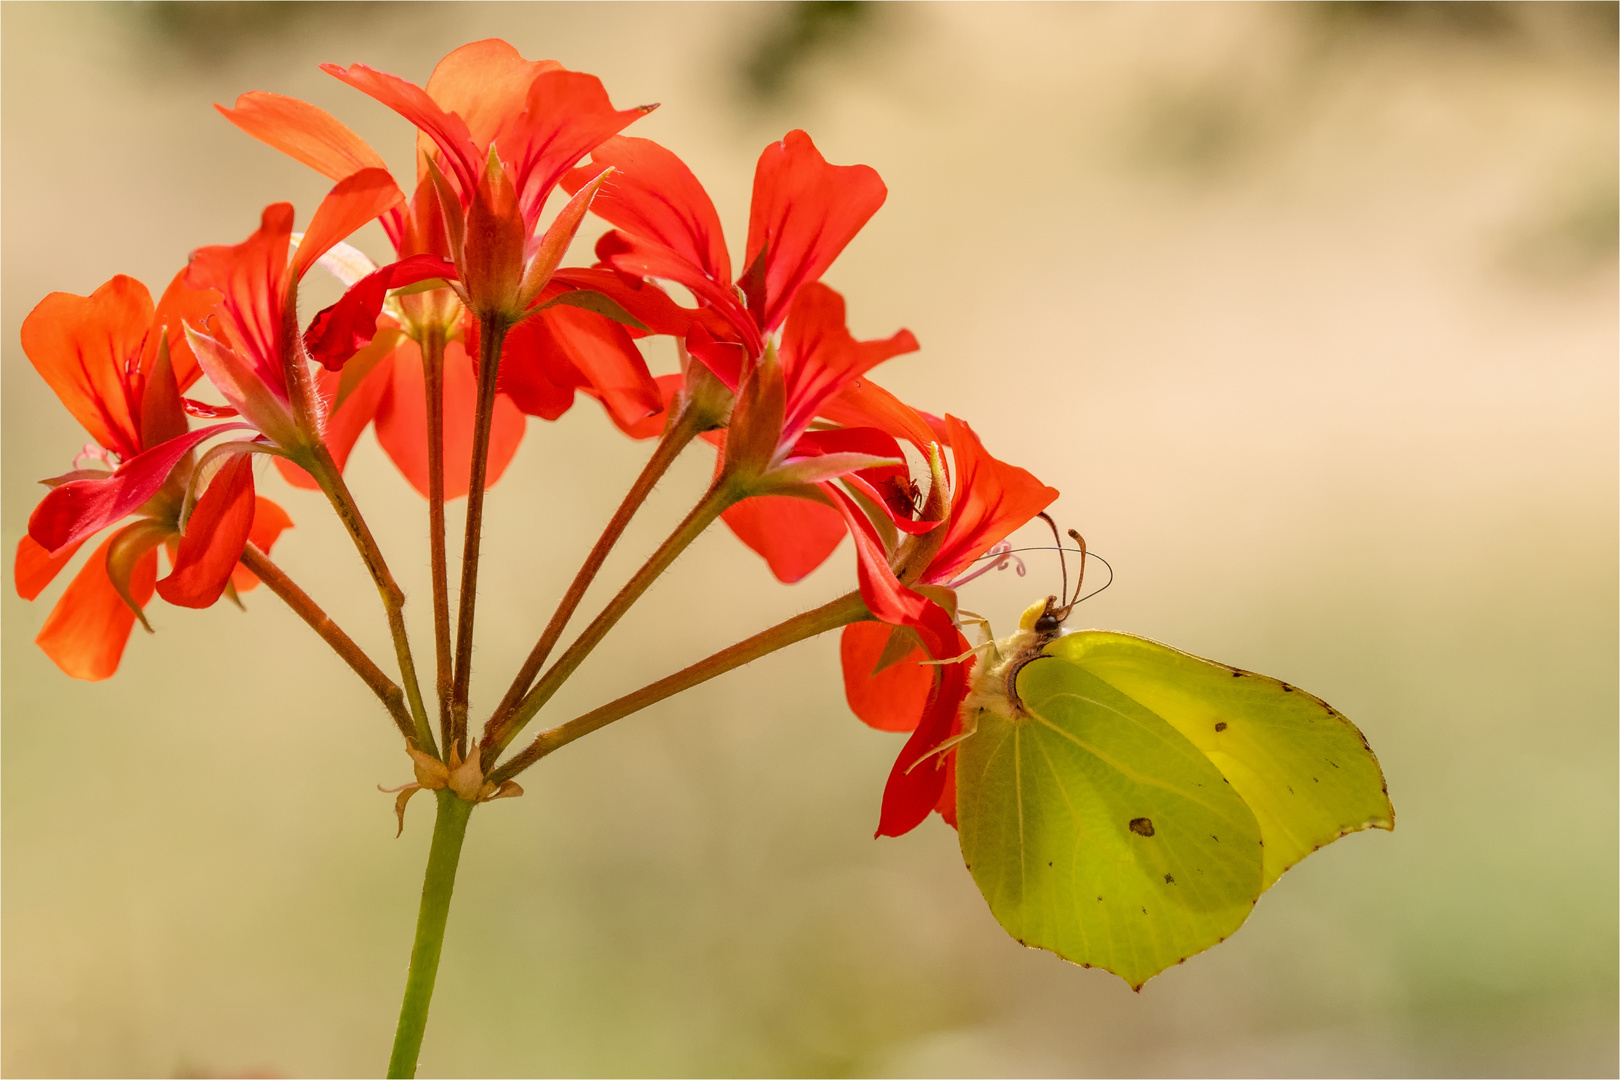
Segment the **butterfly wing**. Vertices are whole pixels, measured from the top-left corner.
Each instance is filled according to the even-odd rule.
[[[1325,702],[1287,683],[1202,659],[1144,638],[1104,631],[1082,631],[1061,636],[1047,647],[1047,653],[1073,664],[1170,724],[1212,762],[1257,818],[1264,841],[1264,887],[1268,889],[1284,871],[1318,848],[1350,832],[1373,827],[1393,829],[1394,815],[1379,764],[1357,728]]]
[[[1048,949],[1071,961],[1112,971],[1138,989],[1152,975],[1224,939],[1241,925],[1263,888],[1261,828],[1243,800],[1204,753],[1163,717],[1067,657],[1054,654],[1026,664],[1016,682],[1025,715],[981,709],[976,733],[960,745],[957,769],[959,833],[964,859],[998,921],[1024,945]]]

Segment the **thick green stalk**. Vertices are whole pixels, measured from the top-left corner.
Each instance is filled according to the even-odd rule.
[[[859,593],[854,591],[813,610],[787,620],[650,685],[537,735],[533,743],[490,775],[489,781],[498,785],[555,750],[614,721],[789,645],[869,617]]]
[[[414,1078],[432,997],[460,854],[473,804],[463,800],[447,789],[437,790],[438,808],[425,876],[407,982],[387,1074],[389,1078]]]

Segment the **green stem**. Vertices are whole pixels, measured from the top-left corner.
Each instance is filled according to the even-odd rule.
[[[475,425],[467,505],[451,700],[451,719],[452,741],[459,756],[466,757],[467,712],[486,476],[499,364],[504,340],[510,327],[504,316],[495,314],[479,318],[479,365]]]
[[[431,578],[435,636],[435,682],[442,742],[448,747],[452,739],[451,712],[453,669],[448,590],[445,516],[443,403],[445,335],[442,326],[434,325],[421,336],[420,351],[423,359],[427,409]]]
[[[438,808],[425,876],[407,982],[387,1074],[389,1078],[414,1078],[439,964],[458,863],[473,803],[464,801],[447,789],[437,790]]]
[[[715,483],[697,505],[620,591],[528,692],[503,726],[492,752],[486,751],[482,760],[492,762],[569,677],[643,593],[716,518],[738,498],[731,485],[722,478]]]
[[[539,734],[531,745],[492,773],[488,780],[498,785],[555,750],[614,721],[780,649],[822,633],[870,617],[858,592],[852,592],[816,609],[796,616],[639,690]]]
[[[683,411],[663,434],[655,450],[587,557],[505,695],[485,726],[483,740],[486,745],[505,745],[504,727],[538,674],[607,557],[638,509],[680,453],[702,429],[691,411]]]

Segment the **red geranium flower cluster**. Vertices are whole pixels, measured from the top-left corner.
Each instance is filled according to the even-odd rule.
[[[857,589],[840,613],[844,681],[851,709],[875,729],[910,733],[884,792],[879,833],[903,834],[936,809],[953,818],[950,749],[969,664],[947,663],[969,649],[957,625],[955,592],[984,555],[1047,506],[1058,493],[988,453],[967,422],[914,410],[868,378],[876,364],[919,348],[910,331],[862,342],[847,330],[845,299],[821,279],[887,197],[882,179],[867,165],[830,165],[801,130],[765,147],[756,168],[746,241],[735,263],[706,190],[675,153],[647,139],[619,134],[652,108],[615,109],[598,79],[487,40],[451,52],[422,88],[360,64],[326,71],[395,111],[417,129],[414,178],[402,185],[375,151],[333,116],[299,100],[253,91],[220,111],[240,129],[326,175],[335,185],[298,234],[292,205],[272,204],[245,241],[198,249],[155,306],[141,284],[120,275],[88,296],[47,296],[22,327],[26,353],[94,441],[36,508],[15,562],[18,591],[35,598],[94,532],[134,517],[95,551],[49,617],[37,641],[70,676],[107,678],[154,590],[174,605],[204,607],[266,579],[378,690],[410,743],[419,787],[448,789],[473,802],[512,791],[516,765],[496,762],[518,730],[646,585],[638,578],[546,675],[539,672],[556,637],[548,632],[476,745],[466,733],[466,690],[482,496],[512,460],[529,418],[558,419],[582,392],[628,437],[661,440],[639,495],[685,445],[700,436],[717,448],[714,484],[694,515],[649,564],[646,582],[717,516],[786,583],[804,578],[850,534],[857,554]],[[434,578],[440,742],[434,739],[401,626],[403,601],[341,475],[355,442],[368,426],[411,484],[435,505],[436,560],[443,561],[443,501],[471,495],[459,625],[453,638],[442,564]],[[323,491],[348,527],[385,599],[401,668],[397,684],[361,654],[267,558],[288,516],[255,492],[254,456],[271,456],[291,484]],[[341,300],[306,320],[298,312],[299,281],[319,263],[346,284]],[[589,267],[562,264],[588,213],[608,223]],[[380,265],[344,242],[360,226],[379,218],[393,250]],[[643,355],[649,337],[672,338],[680,371],[655,378]],[[633,493],[600,544],[605,555],[640,498]],[[211,407],[184,396],[203,377],[225,402]],[[595,554],[576,583],[580,595],[601,562]],[[557,632],[580,599],[571,590]],[[193,430],[187,416],[220,421]],[[159,548],[171,569],[157,580]]]

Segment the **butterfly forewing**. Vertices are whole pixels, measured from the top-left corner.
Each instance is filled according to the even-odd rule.
[[[1269,887],[1285,870],[1316,849],[1350,832],[1371,827],[1393,828],[1393,812],[1376,758],[1355,726],[1318,698],[1277,680],[1217,664],[1140,637],[1104,631],[1081,631],[1062,636],[1047,646],[1047,654],[1067,660],[1171,724],[1218,768],[1257,818],[1264,841],[1264,887]]]

